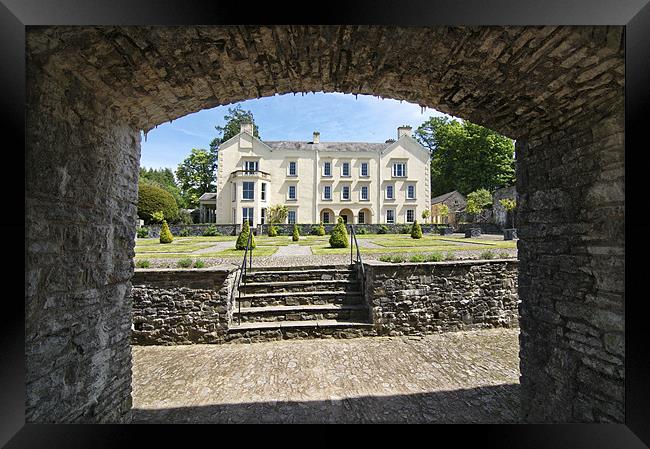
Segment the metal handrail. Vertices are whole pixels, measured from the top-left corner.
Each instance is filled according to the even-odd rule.
[[[362,294],[366,295],[365,294],[365,270],[360,250],[358,243],[354,226],[350,224],[350,237],[351,259],[351,265],[354,261],[359,265],[361,273],[361,282]],[[356,247],[356,261],[353,260],[353,247]]]
[[[251,247],[253,232],[251,228],[249,234],[247,241],[242,263],[240,270],[240,275],[237,283],[238,297],[238,324],[241,324],[241,291],[240,287],[243,277],[244,281],[244,288],[247,284],[246,276],[248,269],[252,268],[252,256],[253,248]],[[248,257],[248,267],[247,264],[247,255]]]

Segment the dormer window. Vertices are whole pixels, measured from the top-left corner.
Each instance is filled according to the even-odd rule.
[[[259,165],[258,161],[244,161],[244,169],[247,175],[248,174],[252,174],[258,171],[258,167]]]
[[[392,172],[392,176],[395,177],[406,177],[406,163],[399,162],[401,163],[394,163],[393,165]]]

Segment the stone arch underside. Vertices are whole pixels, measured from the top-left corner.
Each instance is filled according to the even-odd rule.
[[[624,64],[622,27],[448,27],[414,28],[361,26],[203,27],[39,27],[27,29],[26,236],[27,257],[26,292],[27,422],[92,422],[128,420],[130,405],[129,289],[131,280],[141,130],[204,108],[277,93],[320,91],[369,94],[410,101],[483,124],[517,140],[517,168],[521,345],[522,419],[534,421],[623,421],[624,177],[623,92]]]

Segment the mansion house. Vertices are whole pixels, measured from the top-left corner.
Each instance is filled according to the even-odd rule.
[[[411,136],[411,126],[398,127],[397,140],[389,140],[384,143],[342,142],[321,142],[319,133],[314,131],[312,141],[263,141],[253,136],[253,124],[243,123],[239,134],[221,144],[218,154],[217,181],[216,193],[206,193],[201,198],[201,220],[223,224],[242,223],[246,219],[254,226],[267,223],[267,208],[280,203],[288,208],[288,223],[334,223],[340,215],[346,223],[363,224],[383,223],[387,224],[410,223],[417,219],[421,222],[422,211],[430,209],[430,152]]]

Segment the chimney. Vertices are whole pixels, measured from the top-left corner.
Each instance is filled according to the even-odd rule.
[[[321,143],[320,142],[320,132],[316,131],[314,131],[313,134],[313,139],[312,143],[315,144]]]
[[[403,135],[411,136],[411,133],[412,127],[407,125],[403,125],[397,128],[397,136],[399,140]]]
[[[251,136],[254,135],[254,130],[253,123],[249,122],[241,122],[240,125],[240,132],[246,132],[250,134]]]

